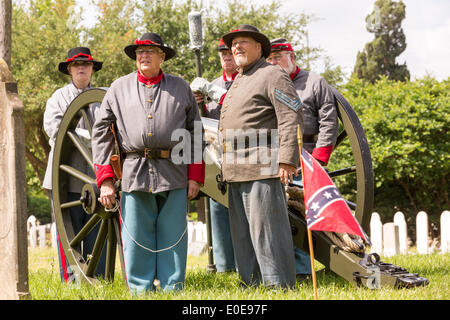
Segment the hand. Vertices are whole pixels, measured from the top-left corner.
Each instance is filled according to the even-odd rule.
[[[284,185],[288,185],[289,182],[293,183],[293,176],[297,176],[297,171],[296,167],[287,164],[281,163],[280,162],[279,175],[281,181]]]
[[[100,189],[100,196],[98,200],[105,208],[110,209],[114,207],[116,203],[116,190],[113,183],[112,179],[108,179],[103,181],[101,186]]]
[[[203,94],[196,92],[194,92],[195,99],[198,105],[200,105],[204,103],[204,99]]]
[[[188,190],[187,199],[190,200],[194,199],[198,194],[201,186],[200,185],[197,181],[192,180],[188,180]]]

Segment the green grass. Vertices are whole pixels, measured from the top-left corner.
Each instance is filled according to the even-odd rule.
[[[312,281],[308,280],[296,286],[293,290],[284,291],[280,290],[271,290],[264,287],[250,288],[245,289],[239,286],[239,280],[236,273],[214,274],[206,272],[207,259],[206,255],[198,257],[188,256],[188,264],[184,291],[172,292],[157,291],[139,295],[131,295],[121,277],[120,272],[116,272],[115,280],[111,283],[103,281],[91,286],[83,284],[73,285],[62,284],[59,279],[59,268],[56,250],[47,248],[29,249],[29,287],[31,299],[40,300],[185,300],[310,300],[314,298]],[[437,254],[421,255],[414,254],[400,255],[388,258],[382,256],[382,261],[391,263],[405,268],[410,272],[428,278],[430,282],[428,286],[409,289],[396,289],[385,287],[378,290],[372,290],[365,288],[359,288],[331,272],[317,272],[318,299],[327,300],[448,300],[450,296],[450,254]],[[324,267],[316,262],[316,269],[320,270]]]

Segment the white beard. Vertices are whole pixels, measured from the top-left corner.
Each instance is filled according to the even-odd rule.
[[[291,59],[288,60],[288,64],[287,68],[282,67],[289,75],[294,72],[296,68],[295,64],[291,61]]]

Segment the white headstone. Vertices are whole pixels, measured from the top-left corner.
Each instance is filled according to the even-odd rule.
[[[374,212],[371,217],[370,226],[370,239],[372,243],[371,252],[372,253],[376,253],[381,254],[382,252],[382,225],[380,217],[378,213]]]
[[[396,255],[400,253],[399,244],[399,229],[397,225],[393,223],[387,223],[383,225],[383,255],[388,256],[392,256]]]
[[[206,252],[207,248],[206,235],[206,225],[199,221],[195,222],[189,222],[188,233],[190,226],[191,231],[190,242],[188,239],[188,255],[199,256]],[[189,233],[188,235],[189,238]]]
[[[32,215],[28,217],[27,222],[27,231],[29,231],[32,226],[36,227],[36,217],[33,215]]]
[[[57,237],[57,229],[56,224],[54,221],[51,225],[51,230],[50,228],[51,234],[52,244],[52,248],[57,248],[57,242],[58,244]]]
[[[41,225],[37,227],[38,233],[38,238],[39,246],[41,247],[45,247],[46,245],[46,229],[45,225]]]
[[[403,213],[399,211],[399,212],[395,213],[394,218],[394,224],[398,226],[399,234],[399,244],[400,254],[406,254],[408,249],[408,241],[407,230],[407,226],[404,215]]]
[[[37,229],[36,225],[31,225],[30,229],[28,233],[29,233],[29,245],[31,248],[35,248],[37,245],[37,238],[38,240],[37,233]]]
[[[194,223],[191,221],[189,221],[188,224],[188,243],[191,243],[193,241],[194,231]]]
[[[416,219],[416,241],[417,253],[422,254],[428,254],[428,216],[425,211],[421,211],[417,214]]]
[[[443,253],[450,252],[450,211],[445,210],[441,215],[440,221],[441,243],[441,253]]]

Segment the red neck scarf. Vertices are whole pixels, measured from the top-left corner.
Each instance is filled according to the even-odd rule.
[[[151,85],[159,83],[162,79],[163,77],[163,73],[161,69],[160,69],[159,73],[157,76],[148,78],[141,74],[138,69],[137,75],[138,81],[145,84],[146,85]]]
[[[223,71],[223,79],[225,82],[229,81],[227,78],[225,71]],[[239,72],[236,72],[232,74],[231,81],[234,81],[236,76],[238,73]]]
[[[300,68],[297,66],[295,71],[292,73],[290,75],[291,80],[293,80],[297,75],[300,71]]]

